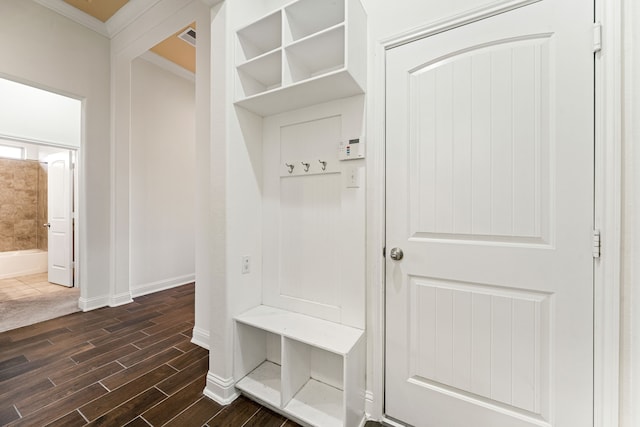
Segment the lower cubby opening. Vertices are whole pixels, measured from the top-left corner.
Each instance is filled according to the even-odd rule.
[[[365,386],[364,367],[365,353],[363,331],[350,327],[276,308],[261,305],[235,317],[235,337],[234,376],[237,380],[236,388],[251,398],[305,425],[321,427],[340,427],[361,425],[364,418],[364,395]]]
[[[285,412],[289,413],[296,418],[313,425],[324,426],[343,426],[345,407],[343,376],[344,365],[342,356],[295,340],[285,338],[283,350],[282,397]]]
[[[275,407],[280,407],[281,403],[281,336],[247,325],[236,323],[237,335],[236,345],[239,356],[235,368],[237,378],[243,378],[235,385],[238,389],[255,397]]]

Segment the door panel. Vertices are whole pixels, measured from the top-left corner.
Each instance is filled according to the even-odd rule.
[[[593,5],[577,0],[546,0],[396,48],[387,52],[387,248],[402,247],[405,257],[395,261],[387,257],[386,302],[386,379],[385,410],[388,416],[416,426],[592,426],[593,300],[591,234],[593,223],[593,59],[591,35]]]
[[[72,241],[73,237],[72,208],[73,204],[72,193],[71,152],[67,151],[48,156],[48,211],[49,215],[48,264],[48,281],[54,283],[69,287],[73,287],[73,270],[72,266],[73,256],[73,248]]]
[[[410,151],[413,162],[410,180],[411,234],[418,237],[475,238],[531,242],[542,242],[545,234],[548,239],[549,209],[549,175],[550,115],[552,111],[550,103],[549,70],[550,38],[546,35],[529,39],[501,41],[489,46],[478,46],[431,61],[409,72],[410,114]]]

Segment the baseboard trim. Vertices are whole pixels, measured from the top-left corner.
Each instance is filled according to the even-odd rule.
[[[219,377],[209,371],[207,375],[207,379],[206,386],[203,392],[204,395],[221,405],[225,406],[231,403],[241,395],[238,392],[235,388],[235,382],[233,378],[225,379]]]
[[[129,292],[125,292],[120,294],[114,295],[110,298],[109,302],[109,306],[111,307],[115,307],[127,304],[133,302],[132,296],[130,290]]]
[[[193,274],[185,275],[164,280],[138,285],[131,285],[131,294],[133,298],[161,291],[184,285],[195,281],[195,273]]]
[[[374,399],[373,394],[371,391],[367,390],[366,392],[365,390],[365,411],[366,417],[371,419],[373,413],[375,412],[374,408]]]
[[[205,349],[209,350],[209,345],[210,339],[209,332],[204,330],[200,328],[194,327],[193,329],[191,342]]]
[[[78,301],[78,305],[80,309],[84,312],[91,311],[100,308],[104,307],[109,306],[109,296],[102,296],[100,297],[86,298],[80,297]]]

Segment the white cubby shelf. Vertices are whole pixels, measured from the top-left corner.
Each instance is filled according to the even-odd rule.
[[[240,315],[235,318],[235,367],[236,387],[248,396],[305,425],[328,427],[359,426],[364,419],[365,367],[365,343],[363,330],[272,307],[260,305]]]
[[[366,87],[367,17],[360,0],[338,0],[330,1],[308,0],[297,0],[236,31],[236,87],[235,104],[263,116],[267,116],[319,103],[364,93]]]

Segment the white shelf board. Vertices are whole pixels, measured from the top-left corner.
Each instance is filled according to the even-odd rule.
[[[290,36],[292,41],[300,39],[329,27],[345,21],[345,0],[337,0],[330,2],[326,2],[315,0],[300,0],[285,7],[285,9]]]
[[[261,56],[255,58],[242,64],[237,67],[238,71],[245,73],[257,81],[268,87],[281,83],[282,71],[282,53],[280,49],[277,49]]]
[[[300,420],[314,425],[326,427],[342,427],[344,410],[343,403],[343,392],[340,390],[313,379],[310,379],[285,407],[285,410]]]
[[[304,39],[291,45],[286,48],[287,55],[294,55],[290,59],[299,63],[313,74],[319,71],[345,65],[345,28],[343,24]]]
[[[279,407],[281,400],[281,367],[278,365],[269,361],[265,361],[242,379],[236,383],[235,387],[262,400],[267,403]]]
[[[364,91],[345,68],[339,70],[265,92],[261,93],[239,100],[235,104],[263,116],[267,116],[308,106],[328,101],[365,93]]]
[[[354,346],[363,335],[363,330],[312,317],[268,306],[260,305],[236,317],[236,321],[287,337],[340,355],[346,355]]]
[[[267,16],[237,31],[238,41],[246,59],[249,60],[260,55],[282,46],[282,39],[281,20],[282,14],[279,9],[278,11]]]

